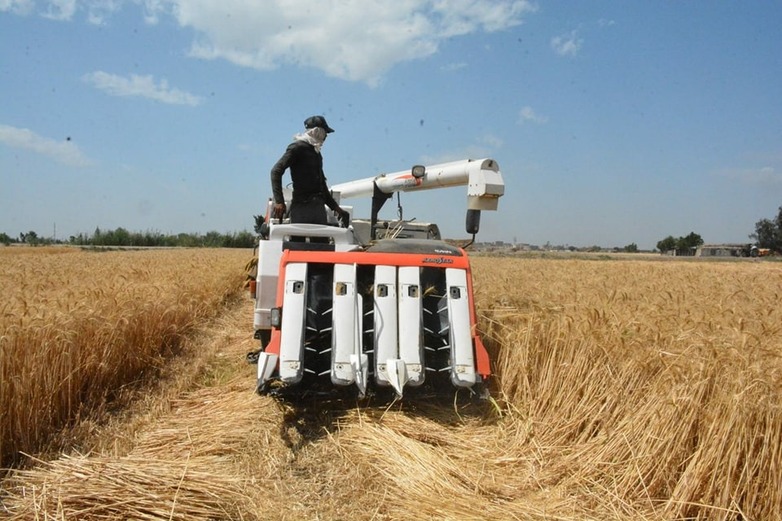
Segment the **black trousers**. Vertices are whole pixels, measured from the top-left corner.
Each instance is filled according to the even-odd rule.
[[[291,203],[290,214],[290,223],[328,224],[327,215],[324,203],[321,199],[317,198],[305,203],[294,201]]]

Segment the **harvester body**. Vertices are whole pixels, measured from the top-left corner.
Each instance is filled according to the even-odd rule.
[[[252,357],[257,363],[257,391],[297,396],[351,389],[360,397],[386,388],[400,397],[408,390],[427,389],[437,392],[457,388],[483,392],[483,384],[490,375],[490,359],[478,334],[469,258],[464,249],[435,238],[371,238],[369,242],[356,237],[353,227],[276,223],[270,219],[271,201],[267,209],[267,234],[259,241],[257,274],[251,288],[255,298],[254,325],[262,349]],[[332,187],[337,200],[368,195],[384,200],[393,192],[468,184],[469,210],[494,209],[504,189],[498,166],[492,159],[451,163],[371,178],[371,184],[362,180]],[[377,229],[377,212],[373,209],[370,229]],[[422,227],[431,235],[432,225]]]

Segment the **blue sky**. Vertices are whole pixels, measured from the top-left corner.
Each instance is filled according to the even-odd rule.
[[[488,157],[498,160],[507,188],[496,213],[483,213],[478,240],[546,244],[654,247],[661,238],[698,232],[706,242],[746,242],[758,219],[775,217],[782,195],[782,2],[698,2],[437,0],[220,0],[57,0],[0,0],[0,231],[13,236],[31,230],[60,238],[101,228],[170,233],[250,230],[270,194],[269,171],[308,115],[323,114],[335,130],[323,148],[326,175],[332,184],[444,161]],[[402,195],[405,217],[437,222],[448,238],[464,238],[465,188]],[[368,212],[368,202],[351,200],[358,214]],[[396,204],[390,203],[382,216],[394,217]]]

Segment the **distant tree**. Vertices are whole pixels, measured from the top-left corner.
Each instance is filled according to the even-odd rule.
[[[101,231],[99,227],[96,227],[92,237],[88,242],[94,245],[105,245],[104,239],[104,235]]]
[[[26,242],[26,243],[34,246],[38,245],[39,241],[39,240],[38,236],[36,232],[31,230],[32,231],[27,232],[27,234],[19,234],[25,238],[22,242]]]
[[[162,246],[165,240],[165,236],[161,232],[157,231],[151,231],[147,230],[139,240],[140,241],[139,245],[144,246]]]
[[[768,219],[762,219],[755,224],[755,233],[751,234],[749,237],[757,242],[758,247],[767,248],[771,248],[775,243],[777,228],[774,222]]]
[[[129,231],[119,226],[114,232],[114,241],[113,241],[115,245],[125,246],[129,246],[132,242],[130,240],[131,236]]]
[[[700,235],[695,233],[696,232],[692,232],[685,237],[680,237],[677,241],[677,250],[683,251],[687,251],[696,248],[704,243],[704,242]]]
[[[669,251],[675,250],[677,245],[677,240],[673,236],[669,236],[660,241],[656,244],[658,250],[663,253]]]
[[[192,234],[181,233],[176,236],[176,241],[174,245],[178,246],[187,247],[198,247],[202,245],[201,241],[197,237]]]
[[[755,224],[755,233],[749,235],[750,238],[756,241],[759,248],[768,248],[777,252],[782,253],[782,206],[780,206],[777,216],[774,220],[766,219],[762,219]]]
[[[686,236],[677,238],[669,236],[657,243],[657,248],[663,253],[670,251],[676,251],[677,255],[686,255],[690,253],[704,242],[700,235],[694,232],[692,232]]]
[[[254,235],[249,232],[245,230],[234,235],[233,245],[232,246],[236,248],[254,248],[257,244],[257,239]]]
[[[90,243],[90,238],[83,233],[79,233],[77,236],[70,236],[69,241],[71,244],[78,245],[85,245]]]
[[[196,233],[182,233],[165,235],[157,231],[137,232],[131,232],[124,228],[120,227],[114,230],[103,230],[96,228],[92,236],[81,233],[77,236],[71,236],[69,243],[77,245],[110,246],[159,247],[218,247],[251,248],[256,245],[257,237],[250,232],[245,230],[240,232],[222,234],[216,231],[210,231],[203,235]],[[27,234],[20,234],[20,241],[23,237],[27,242],[31,242],[31,237],[36,237],[32,231]],[[47,239],[37,241],[47,243]]]
[[[631,244],[624,246],[623,251],[629,253],[638,253],[639,249],[636,243],[631,243]]]
[[[223,236],[219,232],[215,231],[209,231],[205,236],[203,240],[204,246],[211,247],[219,247],[224,246],[225,241]]]
[[[5,233],[0,233],[0,243],[1,243],[7,246],[11,244],[12,240],[12,238]]]

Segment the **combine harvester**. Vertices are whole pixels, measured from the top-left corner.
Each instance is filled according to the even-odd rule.
[[[486,350],[477,333],[470,264],[466,251],[441,240],[437,225],[402,220],[401,209],[398,221],[378,221],[378,212],[392,194],[467,185],[466,231],[474,239],[479,227],[481,210],[496,210],[505,186],[496,160],[483,159],[460,161],[425,167],[418,165],[408,170],[332,186],[333,197],[341,204],[346,199],[363,197],[372,199],[371,219],[329,225],[295,224],[270,219],[273,202],[269,201],[258,251],[257,272],[249,287],[255,299],[254,320],[255,338],[261,341],[261,350],[248,354],[248,362],[257,363],[257,392],[299,398],[312,394],[349,392],[361,397],[391,389],[398,397],[417,388],[440,393],[448,389],[466,389],[483,396],[485,380],[490,376],[490,361]]]

